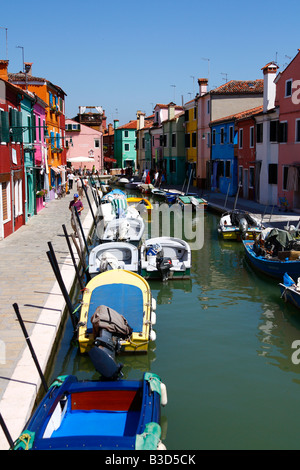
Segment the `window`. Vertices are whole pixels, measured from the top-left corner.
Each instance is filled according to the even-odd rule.
[[[197,136],[196,132],[193,132],[192,135],[192,147],[195,148],[196,148],[197,144]]]
[[[186,110],[185,113],[185,121],[189,121],[189,110]]]
[[[10,139],[9,136],[9,115],[7,111],[1,110],[0,115],[0,139],[1,143],[8,143]]]
[[[126,130],[124,132],[124,137],[127,138],[129,137],[129,132],[130,131]]]
[[[163,136],[163,147],[167,147],[167,136],[165,133]]]
[[[239,147],[240,149],[243,148],[243,129],[240,129],[239,132]]]
[[[186,134],[185,135],[185,146],[186,148],[190,148],[190,134],[188,133]]]
[[[172,147],[175,148],[176,146],[176,133],[172,133]]]
[[[253,148],[254,146],[254,127],[252,127],[254,126],[250,127],[250,148]]]
[[[94,147],[96,148],[100,148],[100,140],[98,139],[94,139]]]
[[[269,164],[268,169],[268,183],[271,184],[277,184],[277,169],[278,165],[276,164]]]
[[[124,149],[125,151],[129,151],[130,149],[130,144],[129,143],[125,143],[124,145]]]
[[[249,167],[249,187],[252,188],[254,187],[254,167]]]
[[[284,166],[283,169],[283,190],[287,190],[287,186],[288,174],[288,168],[289,168],[288,166]]]
[[[239,166],[239,185],[242,186],[243,184],[243,167],[241,166]]]
[[[223,126],[220,130],[220,144],[224,144],[224,129]]]
[[[296,133],[295,140],[296,142],[300,142],[300,119],[299,119],[297,120],[296,121]]]
[[[210,100],[208,100],[207,103],[207,114],[210,114]]]
[[[22,206],[22,181],[21,179],[14,181],[14,216],[17,217],[23,213]]]
[[[231,161],[229,160],[228,159],[225,163],[225,177],[230,178],[230,177],[231,171],[230,173],[231,167]]]
[[[229,129],[229,143],[232,144],[233,144],[233,126],[230,126]]]
[[[288,126],[287,122],[281,122],[279,123],[279,127],[278,138],[279,142],[284,143],[288,142],[287,141],[287,132]]]
[[[39,141],[40,143],[42,139],[41,134],[41,119],[39,115],[38,117],[38,129]]]
[[[270,124],[270,142],[278,142],[278,133],[279,121],[277,120],[275,121],[271,121]]]
[[[212,145],[215,145],[216,141],[216,131],[214,128],[212,131]]]
[[[3,219],[3,223],[7,222],[12,219],[11,218],[10,209],[10,183],[8,182],[2,182],[4,183],[0,183],[1,192],[2,200],[2,209]]]
[[[285,97],[290,97],[292,94],[292,79],[290,79],[285,82]]]
[[[197,109],[198,108],[194,107],[194,121],[197,117]]]
[[[256,125],[256,142],[259,143],[263,143],[263,125],[264,124],[260,123]]]

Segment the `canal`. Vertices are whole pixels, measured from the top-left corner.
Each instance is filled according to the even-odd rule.
[[[281,300],[277,282],[261,276],[252,271],[245,260],[241,243],[220,241],[217,232],[219,216],[209,212],[204,215],[204,243],[202,249],[192,251],[192,274],[190,280],[161,282],[154,281],[150,282],[152,293],[157,302],[156,342],[152,343],[149,353],[144,356],[118,357],[123,364],[124,378],[140,379],[144,371],[151,371],[159,375],[167,386],[168,404],[162,411],[162,428],[164,443],[168,450],[267,449],[299,449],[298,432],[300,428],[298,413],[300,384],[300,366],[292,362],[292,342],[300,339],[300,316],[298,310]],[[74,374],[80,379],[97,379],[98,375],[93,368],[88,356],[81,356],[72,340],[72,325],[68,319],[51,375],[52,379],[59,375]]]

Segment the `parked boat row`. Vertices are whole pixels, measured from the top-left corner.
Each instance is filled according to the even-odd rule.
[[[246,259],[250,266],[256,271],[273,279],[280,280],[279,286],[282,298],[296,307],[300,309],[300,240],[298,227],[288,225],[283,229],[269,227],[265,228],[261,220],[245,211],[235,209],[223,214],[219,222],[218,231],[224,240],[233,240],[242,241]]]
[[[129,230],[129,237],[125,236],[122,242],[105,236],[96,239],[99,243],[90,253],[90,271],[94,259],[95,271],[83,288],[82,298],[74,332],[77,338],[79,353],[88,355],[100,377],[95,381],[81,381],[73,375],[60,377],[52,384],[30,419],[21,435],[11,448],[18,450],[57,450],[61,449],[78,450],[82,449],[89,450],[164,450],[160,423],[160,408],[167,404],[166,388],[160,377],[154,373],[146,372],[140,380],[123,380],[122,365],[117,358],[125,354],[147,354],[150,342],[156,340],[156,334],[153,328],[156,323],[156,303],[152,296],[149,284],[142,274],[147,272],[147,267],[141,272],[140,267],[139,248],[140,238],[135,242]],[[140,204],[149,210],[149,203],[143,197],[132,206],[133,201],[127,201],[119,190],[102,197],[102,208],[107,211],[108,219],[105,220],[104,233],[117,231],[119,240],[121,225],[117,226],[117,222],[130,221],[130,227],[133,231],[132,221],[142,220],[136,207]],[[148,248],[153,249],[153,244],[145,245],[145,256],[147,261]],[[51,263],[54,270],[56,263]],[[173,248],[175,254],[176,247],[174,243]]]

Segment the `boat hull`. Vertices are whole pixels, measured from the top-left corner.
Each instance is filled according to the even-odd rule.
[[[295,290],[294,288],[283,285],[285,284],[280,283],[279,285],[281,294],[281,297],[287,302],[288,302],[296,307],[300,309],[300,292]]]
[[[138,274],[125,270],[111,270],[100,274],[91,279],[87,285],[83,295],[78,332],[78,337],[79,349],[81,353],[87,353],[91,348],[95,341],[91,319],[96,309],[100,305],[104,305],[111,308],[124,316],[133,331],[129,339],[120,341],[121,353],[147,353],[150,341],[152,300],[150,288],[146,280]]]
[[[285,261],[268,259],[261,256],[257,256],[254,252],[252,248],[254,243],[253,241],[243,241],[244,248],[246,257],[249,262],[254,268],[262,273],[274,278],[278,279],[282,279],[285,273],[286,273],[293,278],[298,278],[300,275],[300,260],[289,260]]]
[[[25,450],[24,438],[27,438],[28,446],[30,450],[126,450],[139,450],[139,436],[144,436],[151,422],[155,424],[156,437],[160,438],[161,433],[160,424],[160,407],[161,403],[160,392],[161,388],[160,378],[154,374],[144,374],[143,380],[91,381],[80,381],[74,376],[59,377],[51,386],[46,395],[37,408],[19,439],[15,443],[14,450]],[[159,389],[153,390],[150,383],[155,380]],[[150,449],[156,450],[157,446],[154,448],[152,443]]]

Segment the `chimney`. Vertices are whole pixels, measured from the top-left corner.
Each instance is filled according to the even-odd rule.
[[[263,100],[263,112],[266,112],[274,107],[275,103],[276,89],[276,85],[274,81],[277,73],[278,67],[275,63],[271,62],[262,67],[264,77]]]
[[[114,120],[114,129],[117,129],[119,125],[119,120]]]
[[[138,123],[137,129],[139,130],[144,128],[145,117],[145,113],[140,112],[142,111],[137,111],[137,125]]]
[[[170,120],[174,118],[175,116],[175,103],[171,102],[170,104],[169,102],[168,109],[168,120]]]
[[[27,75],[32,76],[32,67],[33,63],[25,62],[24,64],[25,70],[27,74]]]
[[[9,61],[7,60],[0,60],[0,79],[2,79],[6,81],[8,81],[8,67]]]
[[[202,96],[207,93],[208,81],[208,79],[204,78],[200,78],[198,79],[199,91],[199,95]]]

